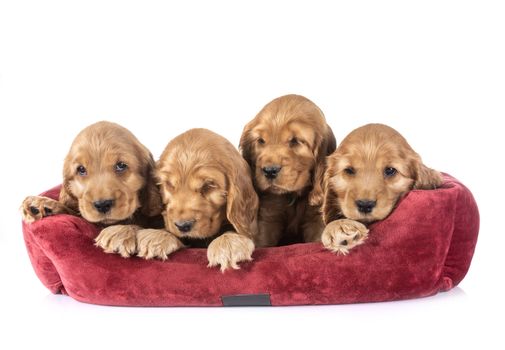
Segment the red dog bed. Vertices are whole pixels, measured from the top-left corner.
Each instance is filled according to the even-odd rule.
[[[253,253],[253,262],[241,264],[241,269],[227,271],[223,274],[216,268],[207,268],[206,249],[185,249],[172,254],[167,261],[145,260],[138,258],[125,259],[117,255],[105,253],[93,244],[100,229],[81,218],[65,215],[52,216],[31,224],[23,224],[24,239],[35,272],[44,285],[53,293],[66,294],[79,301],[96,304],[131,306],[188,306],[332,304],[387,301],[429,296],[453,288],[462,280],[469,268],[477,239],[479,224],[479,214],[474,198],[468,189],[454,178],[445,174],[445,182],[441,189],[426,191],[414,190],[407,194],[388,218],[372,225],[367,242],[351,251],[348,256],[338,256],[328,251],[319,243],[298,244],[274,248],[258,249]],[[55,188],[44,194],[56,199],[60,188]]]

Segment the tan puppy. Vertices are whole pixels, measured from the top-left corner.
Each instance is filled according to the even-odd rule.
[[[156,173],[159,180],[162,198],[165,209],[163,213],[166,230],[142,230],[138,235],[139,256],[147,258],[157,257],[165,260],[169,254],[184,246],[179,239],[183,239],[187,243],[193,244],[197,241],[208,244],[207,254],[210,266],[220,265],[222,271],[228,268],[239,269],[238,263],[242,261],[250,261],[254,246],[252,238],[257,234],[257,219],[258,199],[253,187],[248,165],[231,143],[224,138],[206,129],[192,129],[175,138],[169,143],[158,161]]]
[[[325,175],[325,190],[323,206],[323,214],[324,220],[327,225],[322,235],[322,243],[329,249],[338,253],[347,254],[349,250],[358,245],[362,244],[367,237],[368,230],[364,224],[383,219],[389,215],[400,198],[412,189],[434,189],[442,184],[442,178],[439,172],[426,167],[422,162],[420,157],[397,131],[385,125],[379,124],[368,124],[352,131],[342,142],[334,153],[327,160],[328,165]]]
[[[322,184],[325,167],[325,157],[334,151],[336,142],[331,129],[326,123],[323,113],[312,101],[300,95],[286,95],[273,100],[264,107],[253,120],[246,125],[241,136],[240,146],[243,156],[252,169],[255,187],[260,196],[259,233],[256,239],[256,244],[261,247],[277,245],[284,235],[299,236],[306,242],[319,240],[324,226],[319,212],[323,194]]]
[[[63,173],[63,184],[58,201],[46,197],[30,196],[23,201],[22,214],[24,221],[30,223],[43,217],[62,213],[82,216],[85,220],[102,225],[123,224],[131,224],[151,226],[161,212],[161,199],[154,178],[154,162],[151,154],[147,148],[141,144],[131,132],[117,124],[103,121],[91,125],[80,132],[74,140],[64,162]],[[109,252],[117,252],[126,257],[136,252],[135,231],[128,225],[115,225],[103,230],[100,236],[99,245]]]

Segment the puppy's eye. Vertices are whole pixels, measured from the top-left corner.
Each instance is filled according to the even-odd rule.
[[[262,145],[265,144],[265,140],[263,138],[259,138],[258,137],[257,142]]]
[[[386,167],[384,170],[384,176],[386,177],[390,177],[394,176],[397,172],[397,170],[395,168],[391,167]]]
[[[81,165],[79,165],[76,170],[77,174],[81,176],[85,176],[87,175],[87,171],[85,167]]]
[[[289,142],[290,147],[292,147],[300,144],[300,141],[295,137],[294,137],[290,139]]]
[[[118,162],[117,162],[115,166],[115,170],[117,173],[121,173],[125,171],[128,167],[126,163],[120,161]]]
[[[217,187],[216,186],[214,182],[208,181],[210,182],[205,182],[200,189],[200,193],[203,195],[204,195],[213,189]]]
[[[349,175],[355,175],[356,172],[354,168],[352,167],[348,167],[344,169],[344,172]]]

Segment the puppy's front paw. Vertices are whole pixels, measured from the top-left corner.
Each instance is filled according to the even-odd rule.
[[[184,247],[184,244],[176,237],[168,231],[155,229],[142,229],[137,234],[137,238],[138,256],[147,259],[160,258],[158,259],[166,260],[170,254]]]
[[[140,228],[139,226],[133,225],[113,225],[102,230],[95,240],[95,245],[102,248],[107,253],[119,253],[122,257],[127,258],[135,254],[137,249],[136,244],[136,235]]]
[[[228,268],[239,269],[238,263],[242,261],[251,261],[252,257],[251,256],[255,247],[252,239],[233,232],[225,233],[213,240],[208,247],[207,251],[207,255],[209,263],[208,266],[212,267],[220,265],[220,268],[223,273]]]
[[[331,221],[325,228],[322,234],[321,241],[326,248],[338,254],[348,255],[350,249],[351,249],[363,243],[367,239],[369,230],[361,223],[353,220],[345,219]]]
[[[59,202],[50,198],[46,197],[38,196],[28,196],[23,200],[21,207],[21,212],[23,220],[27,223],[31,223],[44,217],[52,215],[66,212],[63,205]]]

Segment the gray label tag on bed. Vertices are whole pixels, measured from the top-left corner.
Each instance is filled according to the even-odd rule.
[[[239,295],[235,295],[221,296],[223,306],[271,306],[270,298],[269,294],[241,294]]]

